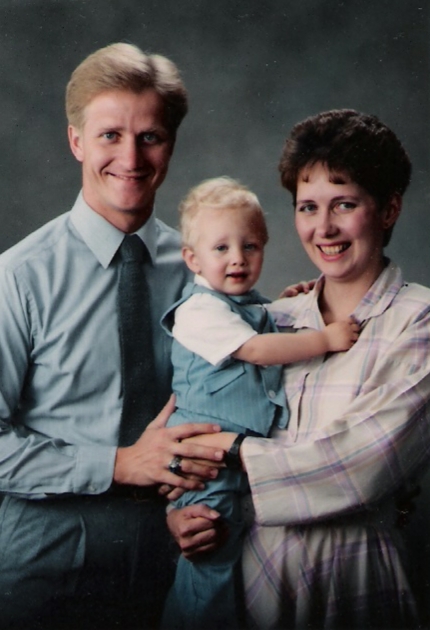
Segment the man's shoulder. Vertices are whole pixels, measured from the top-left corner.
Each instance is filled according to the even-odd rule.
[[[0,255],[0,267],[6,268],[13,270],[22,265],[50,254],[55,248],[66,233],[70,212],[67,212],[55,218],[42,226],[11,247]]]
[[[170,245],[173,247],[180,248],[181,243],[181,239],[180,234],[178,230],[171,227],[158,218],[155,219],[157,230],[157,238],[158,242],[163,244]]]

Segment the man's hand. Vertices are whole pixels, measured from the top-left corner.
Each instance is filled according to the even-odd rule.
[[[278,299],[286,297],[294,297],[302,293],[306,294],[310,292],[316,284],[316,280],[311,280],[309,281],[302,281],[296,284],[287,286],[280,294]]]
[[[175,408],[175,401],[173,395],[169,401],[154,421],[150,423],[138,441],[132,446],[118,448],[114,471],[113,482],[120,484],[128,484],[142,486],[148,486],[156,484],[165,484],[189,490],[203,489],[204,485],[201,480],[216,478],[218,472],[216,466],[212,466],[210,462],[222,462],[224,452],[216,446],[208,446],[181,441],[198,434],[220,433],[219,425],[193,423],[167,428],[165,426],[169,417]],[[169,471],[169,465],[174,456],[182,457],[181,467],[183,474],[179,476]]]
[[[233,442],[237,436],[237,433],[227,432],[220,432],[222,433],[202,434],[187,438],[185,441],[189,443],[198,444],[215,447],[217,449],[222,449],[223,453],[229,452]],[[184,489],[179,487],[174,487],[167,484],[162,484],[159,489],[159,494],[170,501],[174,501],[181,497],[184,492]],[[225,468],[225,463],[222,461],[213,464],[213,468]],[[206,462],[199,460],[194,460],[194,463],[206,464]],[[181,463],[181,468],[184,468],[184,459]],[[245,465],[242,460],[242,467],[245,471]]]
[[[179,546],[185,558],[195,563],[206,554],[220,546],[227,536],[227,531],[225,526],[220,518],[220,514],[207,506],[202,504],[196,504],[179,509],[174,509],[170,511],[167,517],[167,524],[172,534]]]

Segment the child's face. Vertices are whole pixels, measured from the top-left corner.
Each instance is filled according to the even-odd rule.
[[[197,215],[194,220],[193,232],[195,236],[195,242],[193,247],[183,247],[183,256],[189,268],[195,273],[202,275],[210,284],[213,289],[229,295],[240,295],[250,290],[259,278],[263,262],[264,246],[259,229],[259,220],[256,220],[254,211],[241,209],[219,209],[203,208]]]

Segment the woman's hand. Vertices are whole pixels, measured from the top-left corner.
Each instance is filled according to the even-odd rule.
[[[225,541],[227,534],[227,530],[220,517],[219,513],[205,505],[201,504],[196,504],[179,509],[174,509],[170,511],[167,517],[167,523],[170,530],[181,550],[184,557],[193,562],[203,559],[204,555],[219,547]]]
[[[280,293],[279,298],[290,297],[294,297],[301,293],[305,293],[306,294],[310,292],[314,287],[316,283],[316,280],[309,281],[302,281],[296,284],[287,286],[284,290]]]

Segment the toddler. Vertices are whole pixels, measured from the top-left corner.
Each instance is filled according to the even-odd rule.
[[[339,322],[328,325],[324,330],[292,334],[280,333],[264,305],[269,302],[252,288],[259,279],[268,235],[263,212],[256,196],[244,186],[226,176],[209,180],[192,189],[180,206],[183,259],[196,278],[184,288],[182,297],[163,317],[162,324],[173,337],[172,358],[174,371],[173,384],[177,408],[169,420],[168,426],[189,422],[212,422],[220,425],[223,430],[257,436],[269,436],[272,426],[285,427],[288,422],[288,410],[282,383],[282,364],[311,359],[324,353],[348,350],[358,337],[358,326],[351,322]],[[241,513],[241,498],[248,490],[246,475],[238,469],[220,469],[217,479],[206,484],[205,490],[184,493],[175,503],[175,508],[201,502],[220,512],[229,529],[227,543],[195,564],[180,556],[175,581],[167,601],[164,620],[165,627],[192,630],[215,628],[223,629],[243,627],[243,617],[240,560],[244,525]]]

